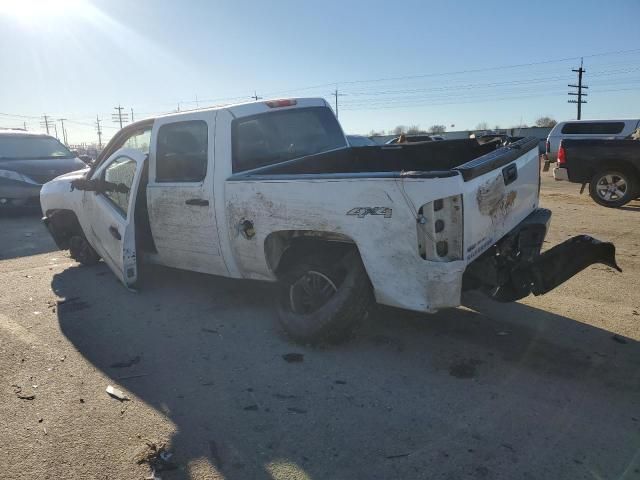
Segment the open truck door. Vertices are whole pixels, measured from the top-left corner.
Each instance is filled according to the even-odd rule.
[[[135,230],[135,207],[142,171],[147,155],[135,149],[123,148],[112,154],[93,174],[90,179],[72,181],[72,187],[83,191],[83,203],[87,213],[83,229],[92,246],[126,287],[132,287],[138,278]]]

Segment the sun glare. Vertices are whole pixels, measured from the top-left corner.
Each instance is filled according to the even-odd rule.
[[[84,0],[0,0],[0,15],[10,17],[23,23],[33,23],[46,18],[66,16],[72,16],[78,13],[86,3]]]

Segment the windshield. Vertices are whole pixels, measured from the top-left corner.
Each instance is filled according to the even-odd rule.
[[[0,159],[3,160],[13,159],[17,160],[26,159],[53,158],[72,158],[73,154],[62,144],[54,138],[44,136],[16,135],[14,136],[0,136]]]
[[[347,146],[345,138],[336,119],[330,109],[325,107],[312,107],[268,112],[234,120],[232,130],[233,154],[233,172],[244,171],[300,157],[319,153]]]

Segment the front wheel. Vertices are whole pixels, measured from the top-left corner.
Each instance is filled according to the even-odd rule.
[[[69,245],[71,258],[83,265],[88,266],[97,264],[100,260],[100,256],[83,236],[75,235],[70,238]]]
[[[589,191],[590,195],[595,202],[603,206],[613,208],[619,207],[626,204],[637,196],[638,187],[636,177],[632,174],[621,169],[610,169],[601,170],[593,176],[589,186]]]
[[[331,260],[320,256],[302,259],[283,276],[278,304],[278,309],[280,324],[288,335],[297,342],[311,344],[326,341],[339,341],[348,337],[356,323],[363,317],[372,301],[372,288],[363,265],[357,253],[350,252],[340,258]]]

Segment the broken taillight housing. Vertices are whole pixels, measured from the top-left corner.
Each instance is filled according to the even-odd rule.
[[[462,220],[462,195],[455,195],[427,203],[421,206],[418,211],[417,224],[418,249],[421,257],[425,260],[443,262],[462,259],[462,233],[463,229]]]

